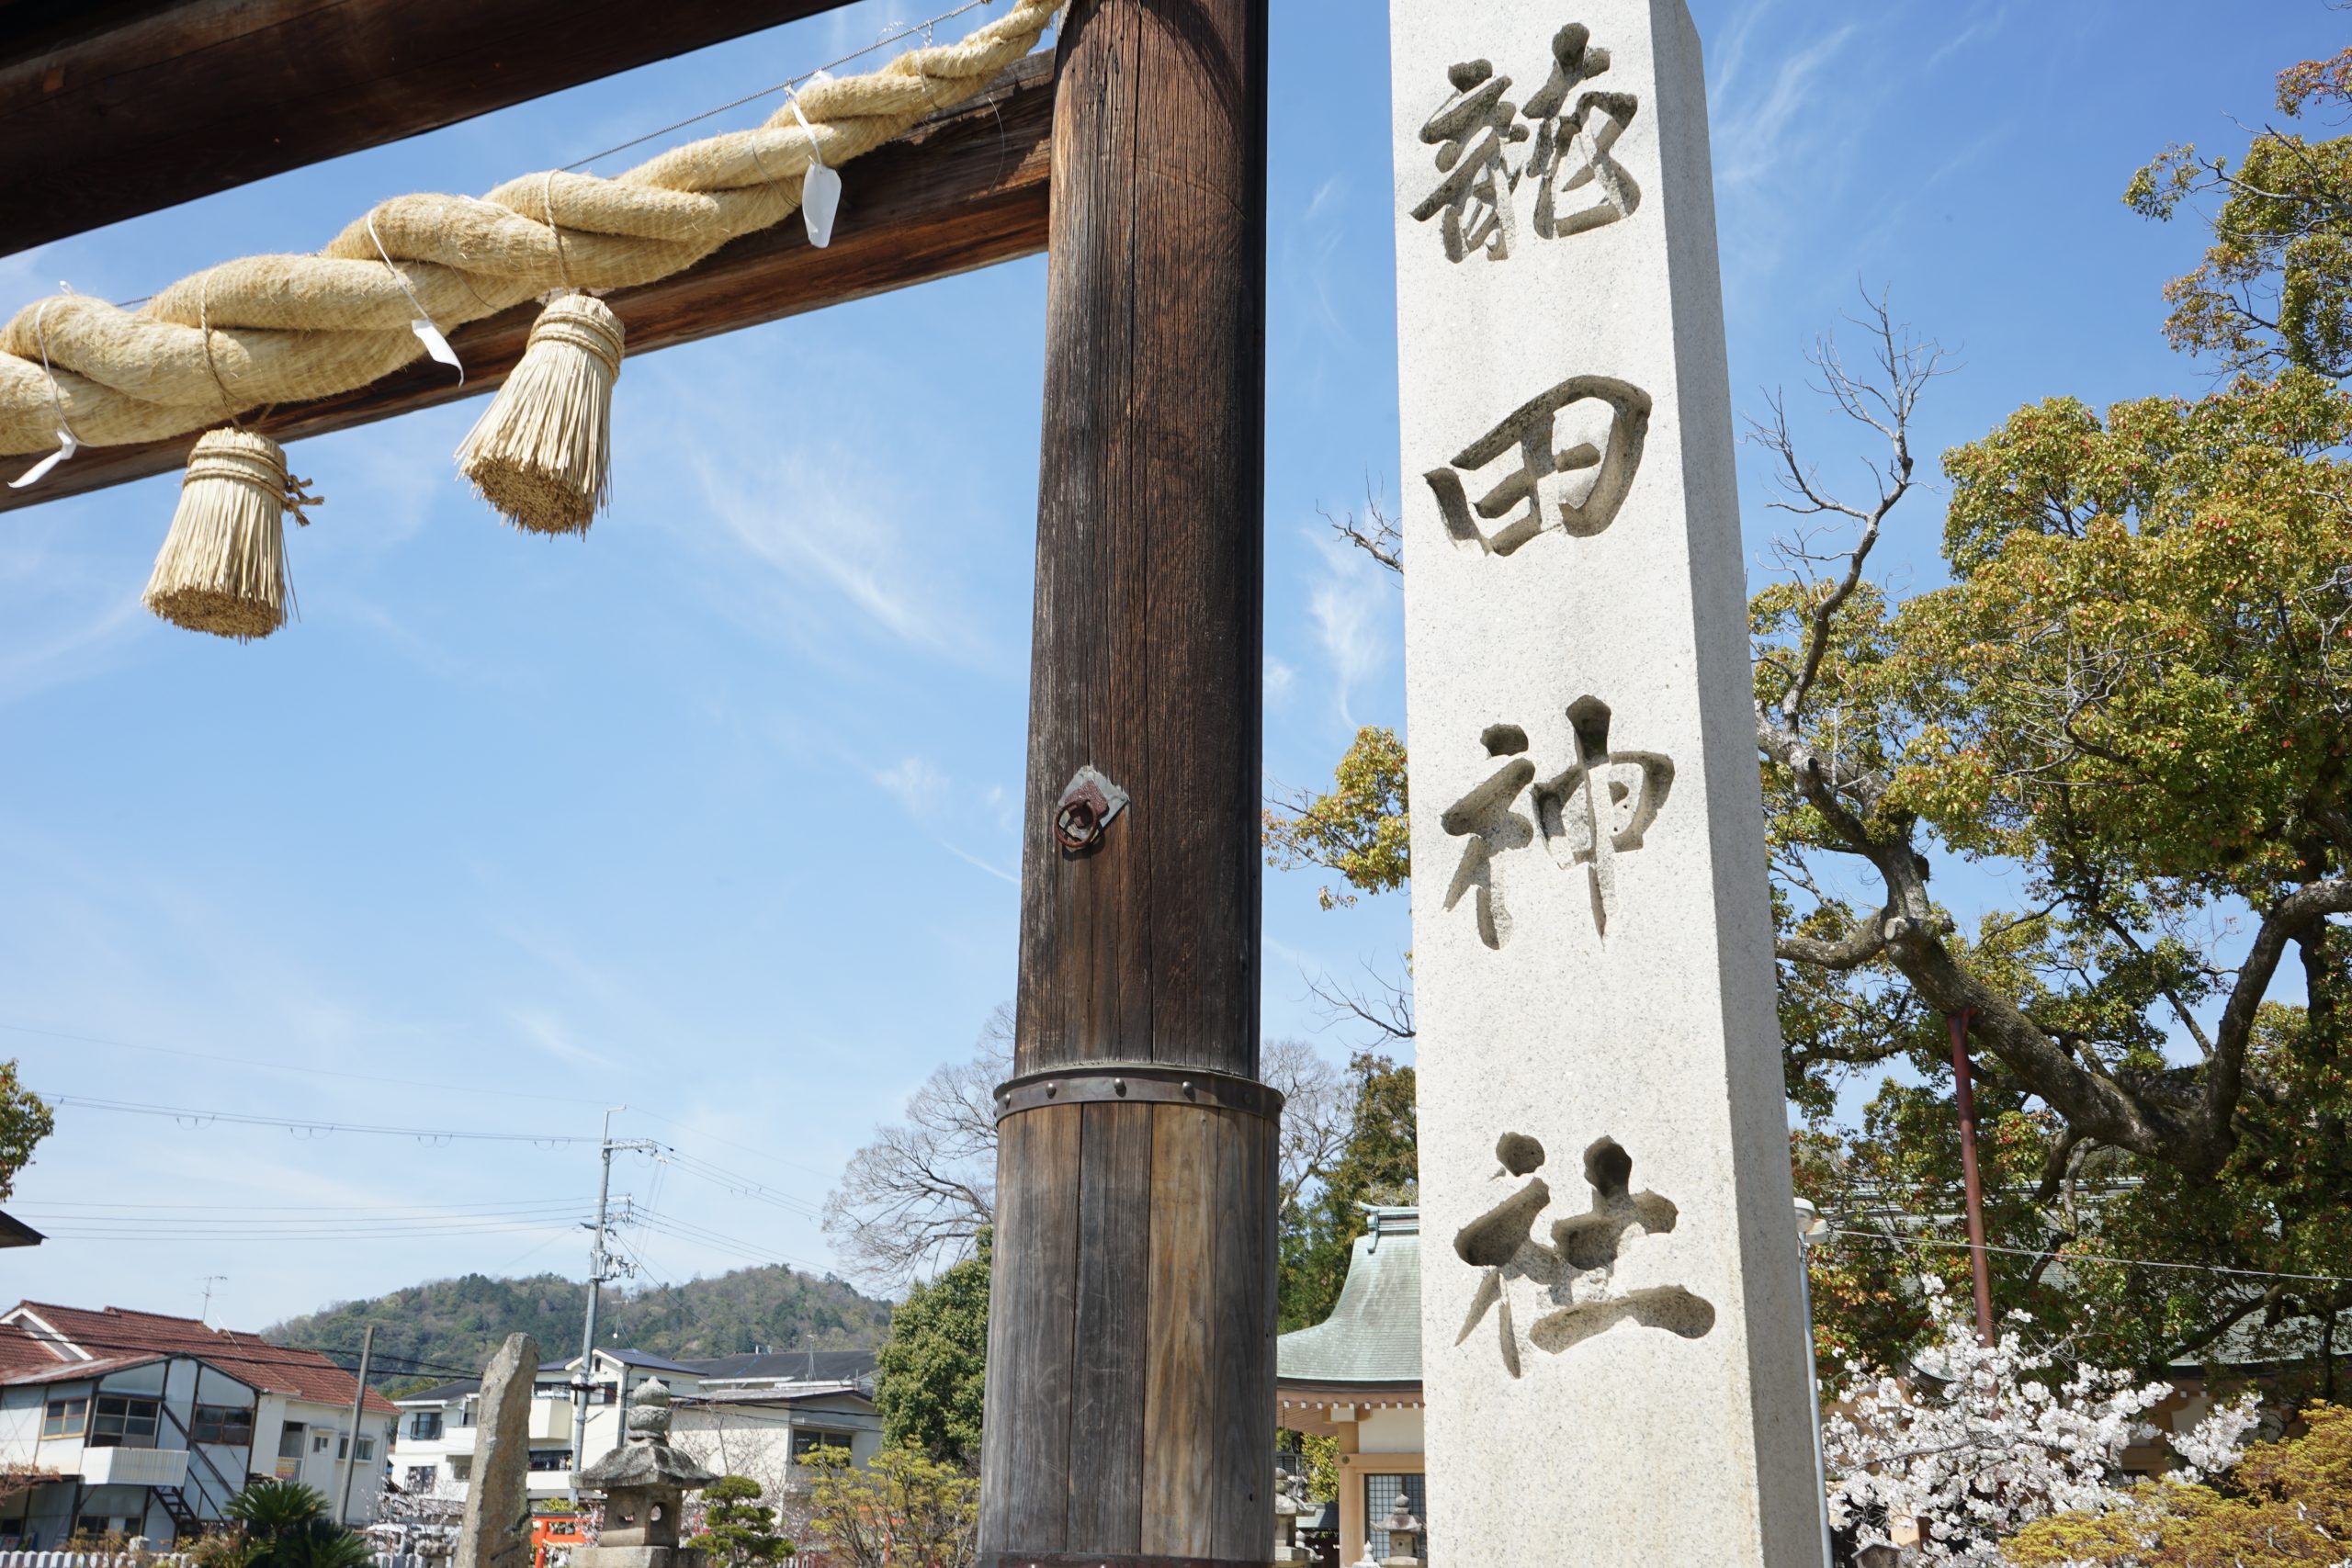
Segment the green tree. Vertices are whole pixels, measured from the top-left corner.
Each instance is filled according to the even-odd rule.
[[[751,1568],[793,1554],[793,1542],[778,1532],[775,1512],[763,1501],[763,1489],[759,1482],[740,1474],[726,1474],[701,1493],[705,1529],[694,1543],[730,1568]]]
[[[2236,164],[2188,145],[2173,146],[2132,178],[2124,199],[2145,216],[2168,220],[2193,197],[2219,197],[2211,243],[2199,265],[2167,286],[2169,338],[2180,348],[2214,356],[2230,369],[2267,376],[2292,366],[2340,379],[2352,373],[2352,137],[2314,140],[2275,127],[2257,134]],[[2292,119],[2312,107],[2340,109],[2352,102],[2352,49],[2327,60],[2301,62],[2280,73],[2277,107]]]
[[[2067,398],[2032,404],[1946,457],[1945,584],[1898,601],[1873,574],[1873,550],[1918,479],[1913,415],[1943,363],[1875,303],[1863,321],[1871,353],[1851,362],[1825,342],[1814,363],[1832,400],[1882,447],[1861,500],[1824,488],[1777,399],[1754,433],[1805,530],[1751,603],[1757,749],[1764,783],[1789,1095],[1813,1123],[1792,1150],[1800,1186],[1845,1218],[1840,1244],[1815,1260],[1824,1351],[1892,1361],[1926,1326],[1913,1277],[1925,1267],[1964,1279],[1957,1226],[1959,1163],[1943,1020],[1971,1013],[1995,1243],[2003,1245],[1996,1299],[2082,1335],[2081,1353],[2112,1363],[2163,1362],[2233,1342],[2278,1355],[2333,1348],[2352,1278],[2352,1158],[2347,994],[2352,988],[2352,401],[2332,380],[2352,367],[2352,144],[2266,134],[2235,171],[2176,152],[2134,181],[2131,198],[2158,216],[2217,180],[2225,193],[2206,268],[2173,286],[2175,339],[2247,373],[2203,397],[2130,399],[2100,412]],[[1269,813],[1269,856],[1329,866],[1365,890],[1389,886],[1403,753],[1372,734],[1349,754],[1357,776]],[[1962,929],[1929,885],[1939,860],[2002,867],[2020,896]],[[2281,104],[2347,100],[2351,54],[2289,72]],[[1829,1120],[1840,1089],[1859,1074],[1879,1086],[1859,1129]],[[2118,1256],[2231,1267],[2246,1274],[2127,1269],[2096,1260]],[[1394,565],[1393,532],[1340,531]],[[2304,1001],[2276,998],[2282,966],[2295,970]],[[2333,1353],[2321,1357],[2319,1392],[2333,1393]]]
[[[1351,1245],[1365,1230],[1364,1205],[1410,1204],[1419,1201],[1415,1069],[1367,1051],[1351,1060],[1355,1094],[1345,1143],[1316,1188],[1293,1208],[1279,1235],[1279,1327],[1285,1332],[1323,1321],[1335,1303],[1346,1274]]]
[[[2135,1507],[2109,1514],[2063,1514],[2038,1522],[2005,1544],[2005,1561],[2028,1568],[2197,1568],[2231,1563],[2242,1568],[2338,1568],[2352,1535],[2352,1408],[2314,1404],[2303,1411],[2304,1433],[2256,1447],[2219,1483],[2211,1486],[2155,1483],[2142,1487]]]
[[[680,1358],[717,1357],[764,1346],[781,1349],[862,1348],[878,1344],[888,1332],[889,1303],[865,1296],[843,1281],[773,1266],[733,1270],[724,1275],[616,1292],[607,1287],[600,1325],[601,1343]],[[475,1274],[417,1284],[374,1298],[345,1302],[264,1330],[269,1340],[356,1352],[366,1327],[374,1325],[379,1359],[449,1367],[482,1366],[511,1332],[530,1332],[545,1340],[552,1324],[578,1323],[584,1307],[585,1285],[551,1273],[508,1280]],[[427,1372],[409,1386],[423,1387],[447,1379]]]
[[[48,1105],[18,1081],[17,1061],[0,1062],[0,1202],[12,1195],[15,1179],[30,1163],[33,1148],[54,1130],[53,1115]]]
[[[314,1489],[295,1482],[265,1478],[253,1480],[223,1505],[223,1514],[234,1526],[232,1534],[222,1540],[206,1539],[206,1551],[198,1556],[208,1568],[368,1568],[372,1555],[366,1539],[333,1519],[325,1498]]]
[[[978,1481],[959,1468],[935,1461],[912,1445],[887,1447],[865,1468],[849,1466],[836,1451],[814,1456],[808,1525],[832,1557],[848,1568],[970,1568],[977,1556]]]
[[[912,1443],[935,1461],[973,1470],[979,1458],[984,1397],[991,1252],[989,1232],[980,1232],[975,1256],[947,1269],[934,1282],[915,1286],[892,1313],[890,1338],[877,1354],[876,1404],[882,1417],[884,1440],[894,1449]]]

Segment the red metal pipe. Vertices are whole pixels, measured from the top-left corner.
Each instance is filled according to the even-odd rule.
[[[1977,1152],[1977,1124],[1967,1038],[1973,1009],[1948,1016],[1960,1132],[1975,1316],[1981,1342],[1989,1348],[1995,1342],[1982,1188]]]

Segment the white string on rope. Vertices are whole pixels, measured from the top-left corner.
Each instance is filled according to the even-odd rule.
[[[48,355],[43,323],[49,301],[44,299],[35,314],[35,333],[56,420],[59,447],[10,483],[11,489],[24,489],[38,483],[59,464],[75,454],[81,445],[66,420],[55,375]],[[73,294],[70,286],[61,281],[59,287],[62,294]]]
[[[827,165],[819,152],[815,132],[801,107],[798,87],[792,89],[787,103],[808,142],[810,163],[804,175],[801,203],[805,227],[811,246],[823,249],[829,246],[843,186],[839,173]],[[820,70],[812,74],[806,85],[812,85],[831,79],[827,72]]]
[[[551,234],[560,281],[564,290],[569,293],[572,288],[565,259],[561,230],[556,220],[553,209],[553,178],[556,171],[550,170],[544,175],[542,195],[547,221]]]
[[[377,230],[374,214],[371,210],[366,219],[369,236],[400,288],[418,314],[411,322],[411,329],[423,344],[429,356],[456,369],[460,387],[465,381],[465,368],[445,336],[432,320],[399,266],[390,255]]]

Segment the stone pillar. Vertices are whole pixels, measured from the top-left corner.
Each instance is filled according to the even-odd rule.
[[[510,1336],[485,1369],[479,1404],[476,1443],[454,1568],[526,1568],[531,1558],[527,1486],[530,1413],[540,1353],[535,1338],[524,1333]]]
[[[1392,0],[1407,649],[1419,1093],[1430,1541],[1441,1568],[1506,1562],[1798,1568],[1820,1558],[1747,644],[1745,592],[1700,43],[1679,0]]]

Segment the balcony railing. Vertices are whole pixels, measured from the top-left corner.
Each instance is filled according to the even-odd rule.
[[[189,1457],[185,1450],[113,1447],[85,1450],[78,1465],[83,1482],[89,1485],[118,1484],[177,1487],[186,1484]]]

